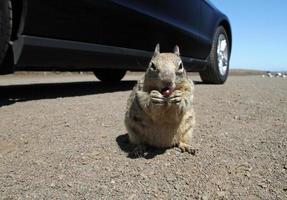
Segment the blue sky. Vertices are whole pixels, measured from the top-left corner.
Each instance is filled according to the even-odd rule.
[[[287,0],[210,0],[216,7],[227,15],[231,21],[233,37],[233,46],[231,60],[231,68],[243,68],[267,70],[287,70]]]

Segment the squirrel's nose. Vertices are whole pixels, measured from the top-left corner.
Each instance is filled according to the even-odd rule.
[[[163,70],[160,75],[160,78],[162,83],[165,88],[169,88],[173,87],[175,77],[173,72],[169,70]]]
[[[172,80],[168,79],[164,79],[166,80],[162,80],[162,82],[165,88],[170,88],[174,85],[173,84]]]

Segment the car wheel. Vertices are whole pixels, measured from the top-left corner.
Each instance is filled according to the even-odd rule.
[[[96,69],[98,70],[94,71],[95,76],[101,81],[104,82],[117,82],[121,80],[125,75],[126,74],[126,70],[118,69]]]
[[[5,57],[8,47],[12,30],[12,10],[11,1],[9,0],[1,0],[0,3],[0,67]]]
[[[230,46],[230,42],[227,34],[225,30],[222,26],[221,26],[216,29],[216,30],[213,41],[209,59],[209,63],[206,69],[205,70],[200,72],[200,76],[203,82],[206,83],[219,84],[223,84],[227,79],[229,70]]]

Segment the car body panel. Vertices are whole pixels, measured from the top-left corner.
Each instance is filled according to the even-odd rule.
[[[141,71],[146,69],[153,53],[147,51],[117,47],[102,45],[80,42],[74,42],[56,39],[50,39],[38,37],[27,36],[23,35],[18,41],[19,45],[13,44],[16,46],[22,46],[21,52],[15,66],[17,70],[32,71],[52,70],[63,71],[92,71],[96,68],[102,68],[119,69],[124,69],[134,71]],[[188,71],[198,71],[203,69],[207,65],[207,61],[186,57],[182,57],[183,62]]]
[[[213,35],[215,29],[219,22],[223,20],[229,20],[222,13],[210,6],[208,2],[203,0],[182,0],[181,2],[174,0],[160,0],[156,1],[148,0],[137,1],[129,0],[104,0],[100,1],[90,0],[24,0],[26,7],[26,11],[21,32],[18,39],[13,44],[13,49],[15,54],[14,61],[16,65],[16,69],[34,69],[42,67],[56,69],[61,68],[66,69],[70,68],[75,69],[87,70],[93,67],[108,67],[113,68],[118,67],[139,70],[143,70],[151,56],[156,43],[160,43],[162,51],[171,51],[176,43],[180,47],[182,55],[188,68],[196,70],[203,69],[210,52]],[[113,52],[114,49],[122,53],[121,49],[127,49],[121,55],[117,55],[119,61],[112,64],[105,63],[104,60],[111,56],[115,56]],[[113,50],[105,53],[101,52],[102,48],[97,47],[104,47]],[[69,54],[78,57],[78,61],[73,60]],[[39,56],[33,60],[30,54],[32,53]],[[72,48],[77,44],[79,48]],[[143,53],[141,56],[139,52]]]

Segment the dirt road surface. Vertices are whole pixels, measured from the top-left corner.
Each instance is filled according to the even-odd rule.
[[[127,99],[138,75],[127,76],[123,82],[113,85],[98,83],[92,75],[22,75],[0,76],[0,199],[140,199],[269,199],[287,199],[287,79],[275,78],[264,78],[253,76],[231,76],[225,85],[205,85],[200,83],[197,75],[191,78],[197,80],[194,103],[197,123],[192,144],[199,151],[195,156],[180,152],[178,149],[159,150],[151,149],[144,158],[129,158],[131,147],[128,143],[123,121]]]

